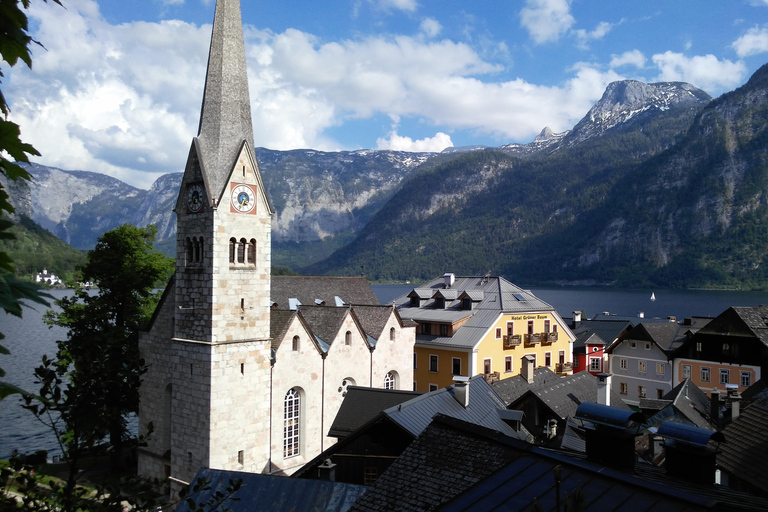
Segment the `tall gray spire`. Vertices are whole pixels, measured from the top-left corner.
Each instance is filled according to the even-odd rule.
[[[208,63],[204,94],[198,136],[201,158],[212,196],[217,199],[222,191],[244,141],[248,142],[251,152],[254,146],[243,33],[239,0],[217,0]]]

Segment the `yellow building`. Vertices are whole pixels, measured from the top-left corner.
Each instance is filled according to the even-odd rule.
[[[566,375],[572,372],[572,345],[575,337],[554,308],[528,291],[521,289],[503,278],[486,276],[460,277],[448,273],[396,299],[395,303],[402,318],[417,323],[414,354],[414,390],[428,391],[452,385],[454,376],[471,377],[482,373],[490,379],[503,379],[520,374],[520,362],[523,356],[530,355],[535,358],[535,367],[548,367],[559,374]]]

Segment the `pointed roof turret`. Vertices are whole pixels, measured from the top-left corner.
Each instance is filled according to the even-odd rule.
[[[220,196],[244,142],[248,142],[248,148],[252,152],[254,148],[252,124],[243,33],[239,0],[217,0],[208,62],[204,94],[197,140],[200,150],[203,170],[213,199]]]

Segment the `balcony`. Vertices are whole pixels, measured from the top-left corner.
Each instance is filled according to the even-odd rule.
[[[542,333],[541,336],[541,340],[542,344],[550,344],[558,341],[558,333],[556,332],[550,332],[548,333]]]
[[[515,347],[521,344],[522,340],[520,335],[512,335],[514,336],[504,335],[503,338],[503,347],[506,349]]]
[[[524,341],[525,345],[534,345],[538,343],[541,343],[542,339],[542,335],[541,333],[537,333],[535,334],[525,334],[524,337]]]
[[[572,372],[573,368],[573,363],[571,362],[567,362],[569,363],[558,363],[556,366],[556,373],[560,374],[565,373]]]

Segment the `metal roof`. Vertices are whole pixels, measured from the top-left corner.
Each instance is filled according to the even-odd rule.
[[[395,299],[394,303],[403,319],[410,319],[420,322],[453,323],[466,319],[465,323],[450,337],[433,337],[417,334],[417,346],[433,345],[449,348],[474,348],[502,313],[521,314],[525,313],[546,312],[557,314],[553,307],[540,299],[527,290],[522,289],[501,277],[476,276],[468,277],[456,277],[454,282],[450,287],[446,287],[445,280],[442,276],[410,292]],[[446,297],[445,309],[435,309],[433,299],[422,301],[419,307],[410,306],[410,296],[416,293],[420,297],[433,297],[437,291],[441,293],[449,291],[457,293],[457,300],[449,302]],[[461,298],[464,294],[480,301],[474,302],[471,310],[462,309]]]
[[[685,444],[705,447],[712,440],[718,442],[725,442],[725,438],[722,433],[669,420],[664,422],[658,427],[657,434],[667,439],[680,442]]]
[[[469,394],[469,407],[463,407],[454,396],[454,386],[443,388],[420,396],[402,404],[386,409],[384,413],[415,437],[421,433],[438,413],[498,431],[508,436],[517,438],[524,435],[514,431],[495,411],[506,409],[506,405],[487,383],[482,376],[475,376],[470,379],[467,385]]]
[[[327,481],[323,480],[299,479],[270,475],[202,468],[195,477],[194,482],[203,481],[209,482],[206,487],[191,497],[199,504],[207,503],[209,499],[215,499],[214,495],[220,492],[224,496],[231,496],[227,490],[231,481],[241,480],[241,486],[231,497],[237,499],[224,499],[221,503],[221,508],[235,512],[255,512],[259,511],[282,512],[346,512],[362,494],[369,490],[366,486]],[[175,512],[191,512],[190,506],[182,499]]]
[[[643,415],[630,409],[623,409],[590,402],[586,402],[579,405],[576,411],[574,418],[605,426],[624,429],[628,427],[630,421],[642,423],[644,419]]]

